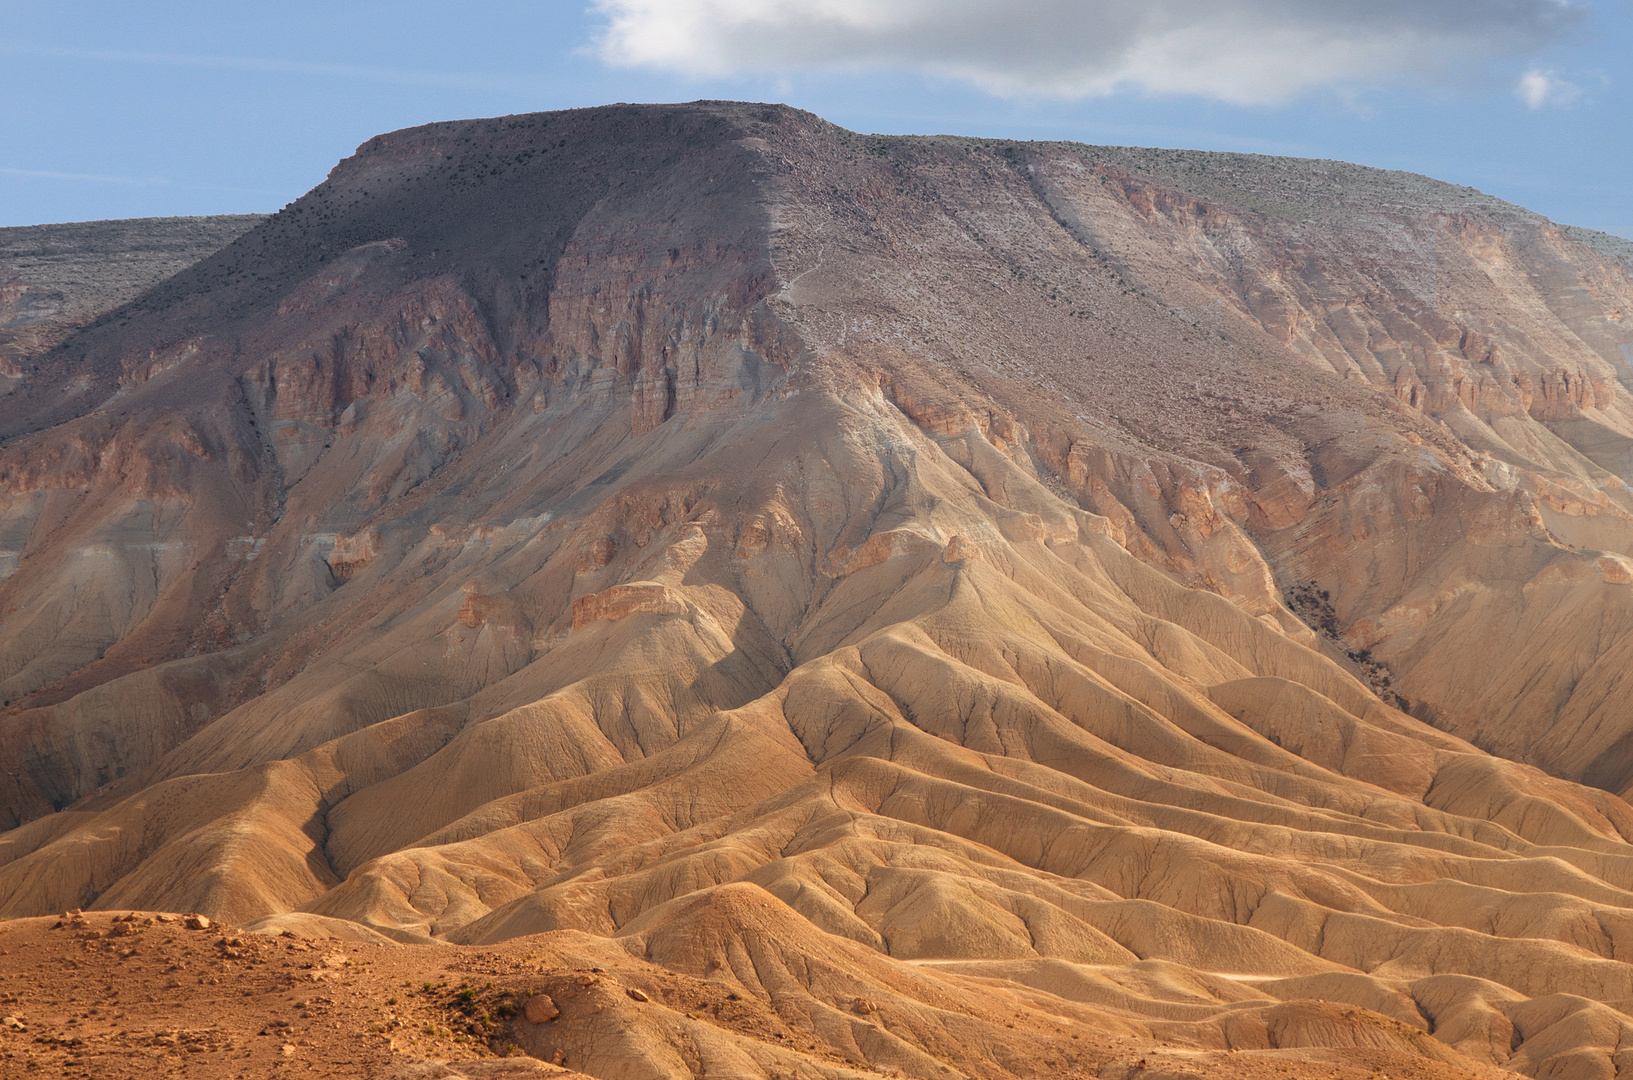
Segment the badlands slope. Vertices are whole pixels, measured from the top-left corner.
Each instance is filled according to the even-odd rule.
[[[194,910],[251,930],[399,942],[425,957],[526,939],[590,966],[704,981],[799,1032],[796,1057],[771,1053],[769,1028],[716,1036],[675,1017],[562,1020],[523,1032],[522,1047],[597,1076],[843,1076],[875,1066],[918,1076],[1136,1075],[1270,1075],[1323,1075],[1374,1052],[1391,1075],[1633,1076],[1633,699],[1622,686],[1633,643],[1633,421],[1629,257],[1609,238],[1572,231],[1468,189],[1330,162],[944,138],[864,138],[783,107],[706,103],[598,109],[433,125],[371,139],[308,195],[196,265],[22,363],[0,411],[0,549],[0,916],[69,910]]]

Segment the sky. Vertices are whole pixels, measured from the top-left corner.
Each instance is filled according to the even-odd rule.
[[[787,102],[859,132],[967,135],[1237,151],[1335,159],[1418,172],[1483,190],[1567,222],[1633,237],[1633,0],[531,0],[410,0],[54,2],[0,0],[0,226],[121,217],[274,211],[320,182],[334,163],[376,133],[438,120],[630,102],[718,98]]]

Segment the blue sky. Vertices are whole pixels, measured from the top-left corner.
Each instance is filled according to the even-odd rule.
[[[274,210],[315,185],[338,159],[378,132],[435,120],[634,101],[722,98],[785,101],[862,132],[970,134],[1327,157],[1415,171],[1480,188],[1563,221],[1633,236],[1633,0],[1113,0],[612,0],[401,2],[200,3],[195,1],[0,3],[0,226],[114,217]]]

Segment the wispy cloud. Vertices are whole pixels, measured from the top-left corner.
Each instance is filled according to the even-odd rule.
[[[13,43],[0,45],[0,54],[21,55],[72,60],[151,65],[170,67],[339,78],[382,83],[470,90],[513,91],[535,88],[538,80],[523,77],[474,73],[392,69],[268,58],[111,50],[79,49]]]
[[[593,0],[606,22],[595,49],[607,64],[646,67],[703,77],[813,70],[907,70],[965,81],[996,95],[1080,98],[1127,90],[1200,96],[1240,104],[1280,104],[1318,88],[1363,85],[1418,77],[1492,56],[1531,53],[1586,10],[1577,0],[1200,0],[792,0]]]
[[[177,184],[178,189],[188,191],[217,192],[237,194],[245,194],[291,198],[299,194],[299,191],[282,190],[226,185],[204,184]]]
[[[1552,71],[1534,68],[1525,72],[1516,83],[1515,93],[1531,110],[1539,110],[1547,106],[1562,107],[1570,105],[1583,98],[1584,90],[1579,85],[1559,77]]]
[[[69,172],[0,167],[0,175],[47,179],[93,182],[129,185],[164,185],[170,182],[164,177],[139,177]]]

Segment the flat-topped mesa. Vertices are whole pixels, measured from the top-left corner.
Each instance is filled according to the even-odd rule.
[[[472,451],[536,425],[567,448],[632,435],[733,423],[796,385],[880,392],[931,437],[948,441],[973,428],[1000,453],[1046,472],[1135,554],[1295,632],[1279,595],[1288,581],[1324,580],[1344,626],[1363,627],[1374,657],[1405,657],[1421,635],[1372,637],[1413,586],[1400,572],[1363,586],[1308,537],[1393,547],[1418,518],[1441,551],[1450,537],[1419,504],[1442,477],[1515,536],[1532,536],[1536,515],[1479,489],[1510,490],[1531,469],[1552,506],[1593,507],[1547,520],[1561,538],[1616,547],[1600,521],[1628,512],[1620,492],[1565,499],[1562,487],[1615,464],[1628,414],[1614,313],[1627,273],[1535,216],[1459,187],[1336,163],[973,140],[859,137],[784,107],[702,102],[685,106],[626,106],[429,125],[371,139],[315,189],[223,250],[64,343],[13,393],[0,475],[17,497],[93,498],[71,515],[83,549],[123,529],[129,491],[173,500],[179,518],[142,542],[224,554],[248,532],[264,556],[159,563],[157,588],[131,611],[146,643],[125,649],[105,619],[81,647],[44,659],[59,635],[40,623],[4,681],[13,700],[59,701],[153,661],[255,635],[350,582],[388,523],[503,467]],[[1323,489],[1370,484],[1376,471],[1391,503],[1365,528],[1306,520]],[[43,604],[74,572],[17,541],[9,588]],[[1476,717],[1436,667],[1403,688],[1430,715]],[[827,540],[821,568],[842,548],[883,552],[884,539]],[[144,555],[97,587],[122,591]],[[1511,295],[1519,279],[1559,291]],[[1344,214],[1322,209],[1341,191]]]
[[[691,107],[618,107],[431,125],[370,139],[314,189],[219,253],[144,295],[41,360],[0,427],[3,439],[97,406],[112,391],[192,360],[233,376],[259,368],[258,384],[317,380],[326,390],[299,417],[325,425],[376,382],[399,386],[413,376],[402,366],[418,351],[429,365],[485,364],[502,393],[535,378],[583,380],[604,371],[637,397],[634,424],[645,430],[698,399],[713,400],[753,381],[738,351],[776,363],[777,341],[760,350],[743,319],[769,288],[767,212],[760,155],[740,144],[758,126],[791,121],[793,110],[698,104]],[[476,321],[453,329],[466,357],[444,348],[430,328],[449,318]]]
[[[784,107],[699,102],[688,106],[626,106],[429,125],[371,139],[315,189],[223,250],[64,343],[13,393],[0,475],[18,498],[103,492],[72,514],[84,548],[123,528],[124,491],[171,499],[191,551],[224,553],[248,531],[264,558],[160,563],[157,589],[131,612],[152,640],[125,650],[105,620],[82,647],[3,675],[14,700],[47,690],[49,702],[212,641],[245,640],[344,585],[366,565],[349,538],[440,498],[485,472],[477,447],[537,424],[567,446],[629,434],[733,423],[794,384],[881,392],[929,435],[947,441],[972,428],[1004,455],[1045,471],[1137,555],[1289,627],[1278,581],[1325,580],[1344,626],[1379,626],[1413,586],[1398,572],[1364,587],[1306,541],[1311,532],[1353,545],[1395,543],[1440,475],[1476,503],[1483,487],[1513,488],[1516,468],[1571,482],[1615,463],[1628,418],[1612,304],[1627,274],[1533,215],[1449,184],[1332,163],[968,140],[861,138]],[[1363,529],[1304,521],[1324,487],[1363,485],[1380,468],[1392,504]],[[72,576],[68,564],[21,549],[8,587],[41,603]],[[1598,520],[1627,512],[1616,492],[1569,504],[1596,507],[1586,531],[1576,517],[1548,519],[1557,535],[1615,547]],[[1476,715],[1435,685],[1439,669],[1405,688],[1429,715]],[[27,631],[29,657],[45,655],[58,636],[43,625]],[[1404,657],[1416,638],[1366,641],[1376,656]],[[1536,515],[1491,507],[1519,537]],[[309,586],[286,576],[317,554],[324,563]],[[1522,278],[1559,289],[1524,298],[1506,291]],[[1346,434],[1370,427],[1386,442],[1364,448]],[[111,572],[107,590],[147,570],[133,564]],[[1333,190],[1343,193],[1343,215],[1322,210]],[[861,552],[868,536],[824,543]],[[1437,476],[1417,476],[1427,446]]]
[[[263,215],[218,215],[198,217],[134,219],[0,228],[0,395],[17,388],[32,358],[49,351],[76,328],[126,303],[156,284],[215,252],[262,220]]]
[[[1633,708],[1618,688],[1633,654],[1633,403],[1620,366],[1633,284],[1617,250],[1468,189],[1336,163],[973,139],[859,136],[782,106],[706,103],[606,108],[429,125],[372,139],[309,193],[213,255],[34,356],[0,412],[0,762],[0,917],[94,908],[169,908],[272,929],[354,926],[367,938],[483,943],[556,930],[738,989],[719,1000],[786,1013],[833,1059],[913,1072],[1005,1076],[1004,1033],[946,1019],[947,986],[978,980],[1137,1043],[1159,1033],[1229,1070],[1229,1046],[1292,1054],[1277,1038],[1351,1048],[1388,1015],[1395,1064],[1461,1054],[1535,1075],[1611,1075],[1630,983],[1616,930],[1629,916]],[[677,1028],[650,1029],[651,1061],[686,1061]]]

